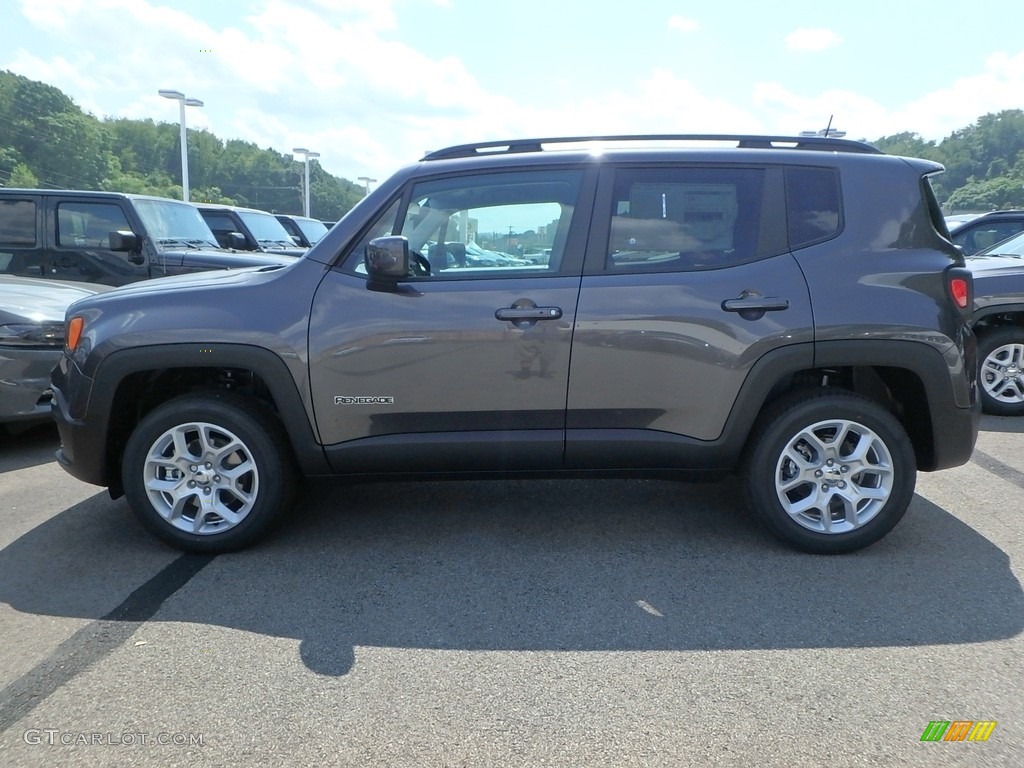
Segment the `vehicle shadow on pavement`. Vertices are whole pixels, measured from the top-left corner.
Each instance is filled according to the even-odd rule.
[[[302,660],[313,673],[342,676],[352,668],[358,646],[428,649],[590,651],[836,648],[976,643],[1013,637],[1024,629],[1024,594],[1005,553],[955,517],[918,496],[903,522],[884,541],[853,555],[830,557],[800,554],[775,543],[737,507],[733,481],[698,485],[636,480],[575,481],[571,480],[347,485],[323,481],[306,484],[298,511],[264,545],[199,563],[192,579],[158,606],[153,620],[207,624],[299,640]],[[125,503],[98,494],[47,521],[0,551],[0,599],[23,613],[109,620],[113,608],[184,556],[155,542],[133,521]]]

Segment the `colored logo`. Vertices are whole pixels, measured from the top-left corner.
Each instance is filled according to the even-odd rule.
[[[930,721],[919,740],[928,742],[947,741],[987,741],[997,725],[997,721]]]

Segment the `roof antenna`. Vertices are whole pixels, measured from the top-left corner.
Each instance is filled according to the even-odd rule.
[[[827,126],[824,130],[823,137],[827,138],[829,134],[830,129],[834,116],[834,114],[830,116]]]

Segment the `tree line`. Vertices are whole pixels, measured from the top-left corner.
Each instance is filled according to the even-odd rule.
[[[0,186],[93,189],[147,194],[173,198],[181,198],[179,128],[178,123],[156,123],[152,120],[100,119],[86,113],[58,88],[9,72],[0,72]],[[907,132],[865,141],[890,154],[921,157],[941,162],[947,171],[932,181],[945,213],[1024,207],[1024,110],[1007,110],[982,117],[940,141],[926,141],[915,133]],[[191,199],[253,207],[280,213],[302,212],[303,166],[291,156],[238,139],[223,140],[206,130],[188,130],[188,144]],[[365,194],[362,185],[327,173],[314,158],[310,163],[312,212],[320,219],[335,220],[345,214]]]
[[[152,120],[99,119],[82,111],[69,97],[55,87],[6,71],[0,73],[0,185],[12,187],[93,189],[182,198],[180,158],[180,126],[176,123],[156,123]],[[222,140],[209,131],[189,129],[187,143],[191,200],[241,205],[282,213],[303,213],[304,165],[289,155],[237,139]],[[330,174],[314,159],[310,160],[311,214],[327,221],[337,220],[360,200],[366,191],[362,185]]]

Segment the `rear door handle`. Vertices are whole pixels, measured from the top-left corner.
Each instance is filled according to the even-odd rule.
[[[561,308],[555,307],[515,307],[511,308],[500,308],[495,311],[495,318],[502,321],[512,321],[543,320],[560,319],[563,313]]]

